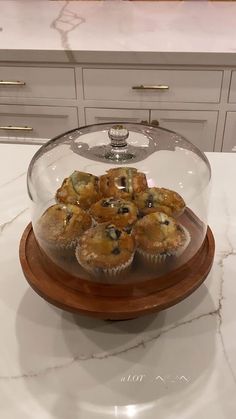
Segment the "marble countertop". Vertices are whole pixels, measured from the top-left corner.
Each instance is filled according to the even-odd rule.
[[[0,28],[0,61],[37,61],[84,62],[172,64],[197,64],[236,65],[236,27],[235,22],[236,2],[177,1],[157,2],[123,1],[119,0],[101,1],[39,1],[19,0],[6,1],[1,1]]]
[[[196,292],[179,304],[163,312],[128,321],[106,322],[66,313],[50,305],[33,292],[24,278],[18,258],[18,248],[21,235],[30,218],[26,186],[26,171],[30,160],[39,146],[0,144],[0,188],[2,197],[0,215],[0,321],[1,325],[0,368],[0,416],[5,419],[95,419],[118,418],[161,419],[234,419],[236,415],[236,319],[235,312],[236,290],[236,203],[235,196],[236,154],[207,153],[212,167],[212,190],[209,214],[209,223],[216,238],[216,254],[213,268],[206,281]]]

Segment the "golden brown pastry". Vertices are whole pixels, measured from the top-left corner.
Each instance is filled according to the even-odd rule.
[[[113,224],[107,223],[102,223],[86,231],[81,237],[76,249],[76,257],[81,266],[87,271],[93,275],[98,276],[116,277],[127,270],[130,266],[132,262],[134,254],[134,242],[133,238],[122,230],[118,228]]]
[[[144,215],[154,212],[159,211],[163,212],[171,216],[175,216],[176,217],[182,214],[185,208],[185,203],[183,199],[177,192],[165,188],[151,187],[153,188],[148,188],[144,191],[137,193],[135,193],[134,197],[134,201],[138,208],[141,214]]]
[[[69,205],[55,204],[47,209],[40,218],[36,226],[36,235],[43,244],[53,247],[68,248],[74,247],[76,245],[79,238],[86,230],[90,228],[92,224],[92,220],[89,214],[82,209],[74,205],[68,204]]]
[[[162,212],[156,212],[145,216],[136,223],[133,229],[133,234],[136,244],[138,253],[142,256],[145,261],[152,263],[161,263],[165,261],[168,256],[178,256],[184,248],[185,248],[189,238],[186,230],[173,218]]]
[[[142,191],[147,188],[147,182],[145,174],[141,172],[134,168],[126,167],[118,167],[107,171],[107,174],[100,176],[99,182],[100,192],[103,197],[110,197],[126,199],[132,199],[134,194]]]
[[[108,197],[110,198],[103,198],[91,206],[90,210],[90,214],[97,223],[110,222],[114,223],[117,227],[129,229],[137,220],[138,216],[138,210],[135,204],[131,201],[125,200],[118,198]]]
[[[86,172],[74,171],[71,176],[70,176],[64,180],[61,186],[56,193],[56,200],[58,203],[71,204],[77,205],[84,209],[88,209],[95,202],[100,199],[98,180],[100,180],[95,176]]]

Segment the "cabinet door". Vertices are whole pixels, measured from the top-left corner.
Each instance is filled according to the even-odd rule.
[[[166,128],[176,132],[182,135],[196,146],[203,151],[214,151],[214,146],[218,113],[219,112],[213,111],[182,111],[174,110],[176,111],[168,110],[152,110],[151,113],[151,120],[158,120],[160,127]]]
[[[96,108],[85,108],[85,116],[86,124],[90,124],[110,122],[120,122],[124,121],[133,123],[144,121],[149,122],[149,110],[127,109],[108,109],[100,108],[102,109]]]
[[[38,106],[0,105],[0,142],[8,142],[35,143],[39,144],[45,142],[58,135],[71,129],[78,127],[77,108],[69,107]]]
[[[231,85],[230,87],[229,102],[232,103],[236,103],[236,71],[232,71]]]
[[[236,152],[236,112],[227,112],[225,130],[222,151],[227,152]]]

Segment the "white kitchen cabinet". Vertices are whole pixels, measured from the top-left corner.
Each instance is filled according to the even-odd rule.
[[[149,110],[127,109],[115,109],[85,108],[85,118],[86,124],[92,124],[108,122],[120,122],[122,121],[138,123],[142,121],[149,121]]]
[[[179,102],[219,102],[223,71],[183,70],[161,70],[157,69],[153,70],[147,69],[104,69],[106,68],[97,69],[85,68],[83,71],[84,99],[101,100],[144,101]]]
[[[223,148],[222,151],[227,152],[236,152],[236,111],[234,112],[227,112],[226,119]]]
[[[0,68],[0,97],[33,98],[62,98],[64,99],[76,97],[74,69],[72,68],[62,68],[26,67],[12,67],[4,66]]]
[[[171,130],[181,134],[203,151],[214,151],[214,146],[217,123],[218,112],[210,111],[191,111],[187,110],[183,111],[175,110],[151,110],[151,120],[158,120],[160,126]]]
[[[7,105],[0,105],[0,142],[13,142],[42,143],[68,130],[78,127],[77,109],[72,107],[31,106]]]
[[[85,111],[86,124],[91,124],[107,122],[119,122],[123,121],[132,122],[139,122],[143,121],[150,122],[156,119],[159,123],[159,126],[178,132],[189,140],[203,151],[213,151],[214,145],[218,113],[210,111],[209,112],[199,111],[184,111],[154,110],[150,111],[150,120],[149,118],[149,110],[125,109],[111,109],[87,108]]]
[[[57,62],[53,64],[46,63],[5,63],[0,68],[0,128],[0,142],[43,142],[59,134],[82,125],[109,122],[135,122],[159,120],[160,126],[180,133],[204,151],[213,151],[228,150],[231,146],[230,133],[232,124],[230,114],[236,112],[236,70],[222,67],[213,68],[186,66],[171,66],[164,68],[158,65],[129,65],[123,62],[118,65],[81,63],[65,64]],[[227,124],[224,137],[224,125],[227,112]]]

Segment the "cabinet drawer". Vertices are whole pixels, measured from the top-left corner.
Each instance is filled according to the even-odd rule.
[[[218,113],[217,111],[189,111],[155,110],[151,112],[151,120],[158,120],[160,126],[171,130],[177,132],[182,135],[196,146],[203,151],[214,151],[214,146],[216,130]]]
[[[77,109],[68,107],[28,106],[0,105],[0,142],[15,142],[42,143],[64,132],[77,127],[78,126]]]
[[[68,68],[47,68],[25,67],[0,67],[0,97],[13,97],[32,98],[76,98],[75,84],[74,69]]]
[[[141,102],[145,101],[192,102],[219,102],[220,98],[222,75],[222,71],[205,71],[175,70],[143,70],[121,69],[83,69],[84,95],[84,99],[136,101]]]
[[[124,121],[137,123],[143,121],[149,122],[149,110],[125,109],[113,109],[85,108],[85,114],[86,124],[93,124],[109,122],[120,122]]]

